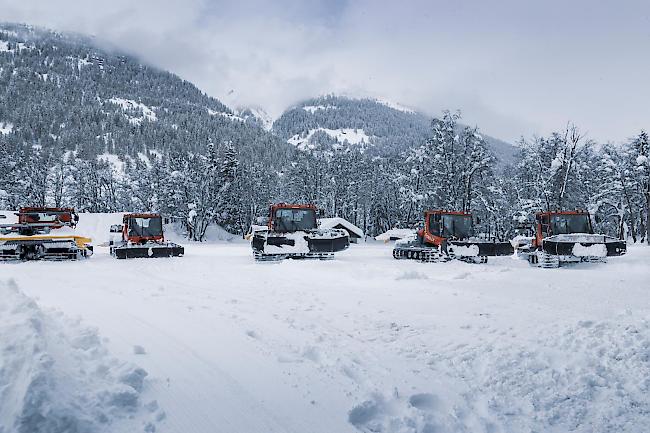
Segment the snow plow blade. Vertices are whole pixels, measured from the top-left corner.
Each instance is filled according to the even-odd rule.
[[[252,247],[254,254],[254,258],[259,261],[267,261],[280,260],[288,258],[301,259],[332,259],[335,252],[343,251],[349,247],[349,237],[345,235],[334,237],[323,236],[311,233],[304,233],[304,235],[293,236],[287,236],[258,232],[253,236],[252,243]]]
[[[349,247],[349,238],[346,236],[342,237],[330,239],[312,238],[308,239],[308,245],[309,251],[313,253],[330,252],[336,252],[344,250]]]
[[[464,249],[476,251],[478,247],[477,253],[470,255],[483,256],[508,256],[514,254],[514,248],[510,242],[483,242],[461,241],[451,241],[450,246],[460,247]]]
[[[92,239],[80,236],[67,236],[43,235],[41,236],[17,236],[4,238],[0,237],[0,260],[75,260],[91,256],[93,253],[93,248],[90,243]]]
[[[126,246],[114,247],[112,250],[112,255],[118,259],[141,258],[179,257],[184,255],[184,247],[176,244],[169,244],[165,245],[146,245]]]
[[[335,238],[313,238],[308,235],[304,237],[307,242],[307,246],[310,253],[333,252],[343,251],[349,247],[349,238],[346,236]],[[295,239],[283,236],[270,236],[266,238],[266,246],[276,247],[281,248],[286,247],[287,252],[291,252],[292,247],[295,247],[296,243]],[[260,251],[264,251],[265,247],[265,240],[262,236],[253,237],[253,249]]]
[[[543,240],[542,249],[547,254],[562,256],[582,256],[586,257],[591,256],[600,256],[605,257],[620,256],[625,254],[627,249],[626,241],[603,235],[577,235],[572,237],[571,235],[553,236]]]

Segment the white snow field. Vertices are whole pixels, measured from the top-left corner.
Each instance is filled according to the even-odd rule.
[[[597,263],[554,269],[530,268],[526,263],[506,256],[481,265],[458,262],[426,264],[392,259],[391,245],[377,242],[354,245],[331,261],[287,261],[279,263],[254,263],[247,241],[202,244],[185,243],[185,258],[116,260],[109,256],[107,248],[96,247],[95,256],[79,262],[0,263],[0,432],[73,432],[266,433],[425,432],[650,432],[650,247],[632,245],[627,256]],[[94,236],[98,245],[111,223],[118,223],[120,215],[82,215],[77,232]]]

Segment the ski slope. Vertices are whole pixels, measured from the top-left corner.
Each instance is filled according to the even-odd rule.
[[[650,432],[650,247],[632,245],[628,255],[608,262],[556,269],[536,269],[509,257],[493,259],[483,266],[456,262],[429,264],[393,260],[390,244],[376,242],[352,246],[333,261],[288,261],[280,263],[254,263],[246,241],[187,244],[185,258],[115,260],[100,246],[92,258],[77,262],[0,263],[0,433],[19,431],[13,422],[40,414],[61,415],[56,419],[81,420],[78,431],[199,433],[289,432],[293,433],[398,432]],[[102,225],[121,220],[118,214],[81,216],[78,232],[102,237]],[[8,374],[7,366],[33,365],[34,346],[53,361],[41,369]],[[25,393],[44,381],[52,386],[41,394]],[[115,389],[125,391],[127,400],[108,398]],[[24,396],[44,395],[37,406]],[[65,423],[46,431],[65,432]]]

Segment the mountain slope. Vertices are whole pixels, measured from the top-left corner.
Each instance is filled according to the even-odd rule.
[[[23,25],[0,24],[0,140],[12,143],[27,143],[44,148],[53,147],[75,152],[79,157],[89,158],[106,153],[135,156],[140,153],[182,151],[202,152],[209,141],[228,140],[237,145],[245,144],[255,149],[252,153],[264,155],[267,151],[277,153],[288,146],[259,127],[236,115],[220,101],[206,95],[190,83],[170,73],[143,64],[130,56],[97,48],[95,41],[85,37],[58,33]]]
[[[307,146],[309,142],[328,141],[332,143],[348,141],[349,144],[363,144],[378,153],[392,153],[419,144],[428,131],[429,120],[421,114],[399,110],[390,107],[377,101],[368,99],[355,99],[329,95],[307,100],[285,111],[273,124],[273,132],[293,144]]]
[[[332,95],[307,100],[287,110],[274,122],[272,131],[288,142],[301,148],[312,148],[322,144],[339,145],[361,145],[378,154],[387,155],[398,153],[403,150],[419,145],[429,137],[431,118],[411,109],[384,100],[356,99]],[[498,160],[503,164],[511,162],[514,156],[515,148],[510,144],[498,139],[483,135]]]

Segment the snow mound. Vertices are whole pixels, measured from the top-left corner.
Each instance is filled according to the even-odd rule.
[[[629,313],[613,321],[580,320],[568,326],[557,326],[542,330],[538,339],[533,339],[526,344],[511,346],[497,339],[491,343],[475,346],[458,345],[454,350],[431,355],[429,364],[438,377],[449,377],[456,381],[455,386],[440,386],[408,395],[402,395],[396,390],[391,394],[376,393],[350,410],[347,420],[363,432],[405,433],[428,432],[532,432],[600,431],[633,432],[650,431],[650,322],[644,316],[635,317]]]
[[[415,230],[411,229],[403,229],[393,228],[375,237],[376,240],[381,241],[387,242],[392,240],[409,239],[415,237]]]
[[[79,323],[65,318],[61,315],[42,311],[35,302],[20,291],[11,279],[8,283],[0,282],[0,391],[0,432],[30,433],[35,432],[59,433],[68,432],[155,431],[155,415],[141,404],[140,397],[145,384],[146,371],[133,365],[112,358],[102,344],[96,330],[81,327]],[[139,426],[134,429],[133,422]]]
[[[339,225],[345,228],[348,232],[356,235],[361,238],[363,238],[364,234],[363,230],[358,227],[347,220],[343,218],[337,217],[331,218],[319,218],[319,228],[330,229],[337,227]]]

